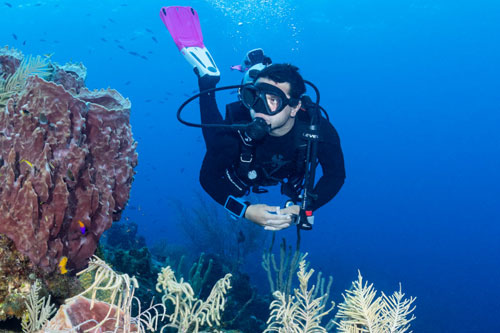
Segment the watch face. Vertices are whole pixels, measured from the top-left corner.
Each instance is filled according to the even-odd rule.
[[[245,206],[240,202],[230,197],[227,202],[225,206],[225,208],[234,214],[240,216]]]

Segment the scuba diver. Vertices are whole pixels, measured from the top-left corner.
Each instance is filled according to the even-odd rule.
[[[328,202],[338,193],[344,182],[345,172],[343,155],[338,134],[325,113],[325,118],[321,114],[322,108],[319,104],[319,92],[315,86],[302,78],[297,67],[290,64],[273,64],[260,48],[248,52],[242,64],[231,68],[245,73],[242,84],[217,88],[220,77],[220,72],[203,42],[197,13],[190,7],[163,7],[160,15],[181,52],[192,66],[198,78],[200,93],[192,97],[182,104],[177,113],[179,121],[190,126],[201,127],[206,146],[206,152],[200,171],[200,185],[215,201],[224,206],[234,218],[244,218],[269,230],[280,230],[296,224],[299,230],[310,230],[314,221],[313,212]],[[281,193],[289,198],[283,207],[251,203],[242,199],[251,192],[256,193],[268,192],[264,187],[273,186],[281,184]],[[227,104],[224,119],[217,106],[215,92],[223,89],[238,89],[239,101]],[[200,101],[201,124],[189,123],[181,118],[181,110],[197,97]],[[315,89],[316,103],[306,94],[306,83]],[[315,174],[318,161],[322,169],[322,175],[315,184]]]

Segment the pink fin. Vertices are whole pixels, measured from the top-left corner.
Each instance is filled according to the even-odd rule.
[[[192,7],[176,6],[170,6],[168,7],[163,7],[160,12],[160,16],[170,33],[179,50],[181,50],[186,47],[198,47],[202,48],[204,47],[202,34],[198,14]]]

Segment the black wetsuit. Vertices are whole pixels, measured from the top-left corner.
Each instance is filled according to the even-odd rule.
[[[285,180],[302,179],[305,171],[305,153],[297,146],[306,146],[306,141],[301,139],[301,134],[306,120],[302,120],[307,112],[299,111],[294,126],[291,131],[282,136],[278,137],[268,135],[262,140],[253,144],[253,148],[246,150],[238,132],[224,129],[210,128],[202,128],[207,150],[200,172],[200,182],[205,191],[219,204],[224,205],[229,194],[239,198],[248,193],[251,187],[257,190],[259,186],[269,186],[278,184]],[[313,201],[311,209],[315,210],[329,201],[337,194],[344,182],[345,172],[343,156],[338,135],[334,127],[326,119],[321,118],[320,129],[321,140],[318,145],[318,151],[317,156],[323,172],[322,176],[314,187],[313,193],[317,195],[317,199]],[[227,116],[224,121],[218,109],[215,98],[215,93],[201,95],[200,100],[201,121],[205,124],[224,123],[231,123]],[[252,151],[252,162],[245,167],[241,167],[242,151]],[[247,117],[247,122],[251,120],[249,112],[243,105],[238,102],[228,105],[233,109],[241,109],[241,113]],[[248,170],[254,171],[257,175],[256,179],[250,180],[246,175]],[[200,82],[200,90],[211,88],[214,84]]]

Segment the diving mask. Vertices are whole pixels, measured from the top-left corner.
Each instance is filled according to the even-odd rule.
[[[259,82],[261,83],[252,84],[243,86],[240,91],[240,98],[242,102],[248,109],[252,109],[257,113],[263,113],[272,116],[277,114],[283,110],[288,105],[293,107],[298,104],[299,100],[294,98],[288,98],[280,88],[270,84]]]

